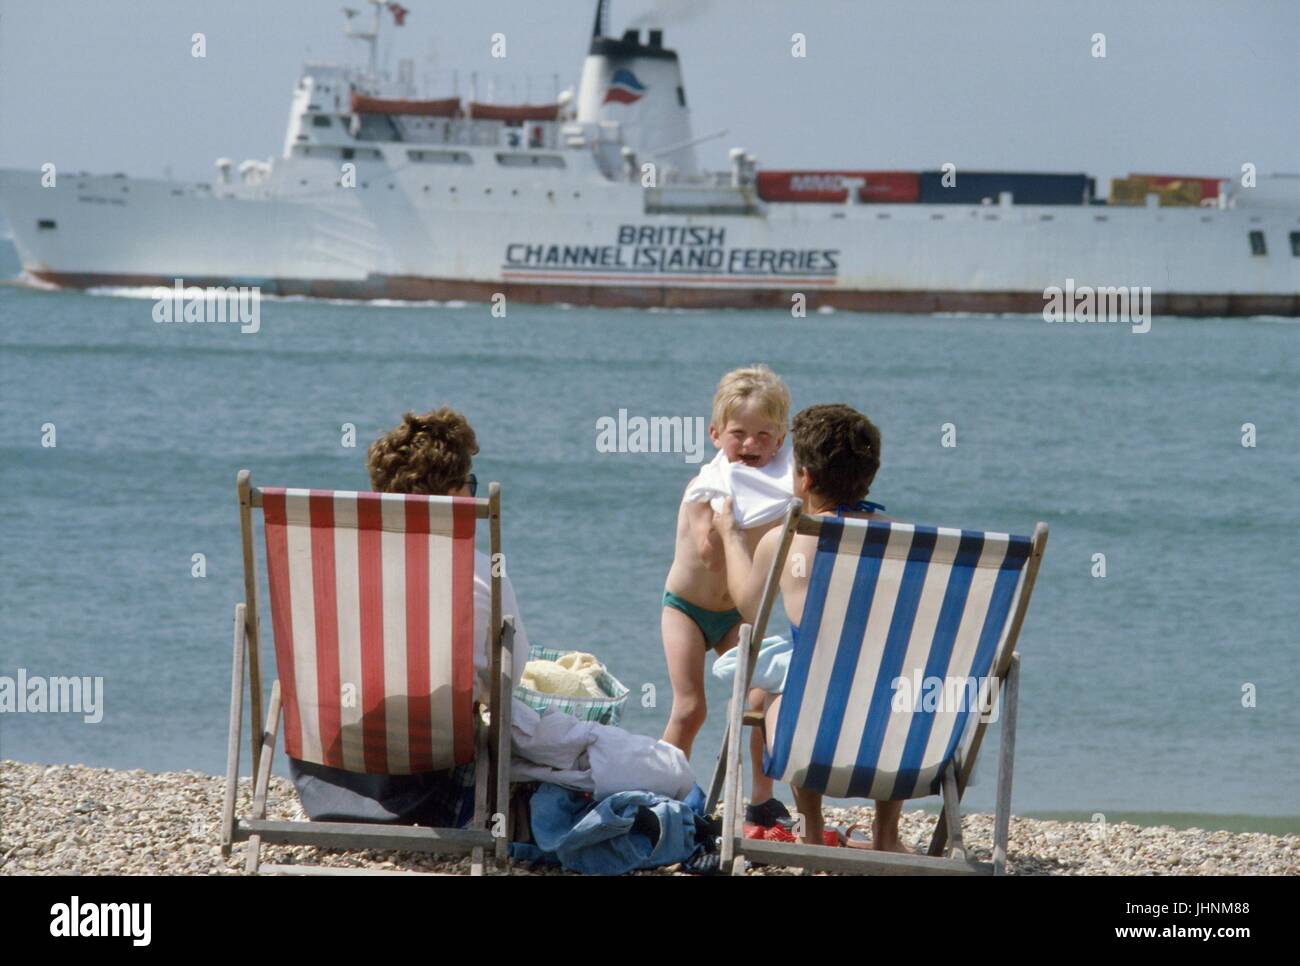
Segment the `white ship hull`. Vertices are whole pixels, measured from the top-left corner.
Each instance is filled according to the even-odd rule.
[[[688,211],[688,189],[658,191],[592,177],[542,181],[509,171],[482,176],[377,167],[360,175],[367,187],[337,188],[333,165],[305,160],[281,164],[257,197],[214,197],[211,191],[164,181],[105,177],[66,177],[55,189],[42,188],[38,171],[0,171],[0,195],[24,269],[35,280],[71,287],[240,284],[260,286],[266,294],[361,298],[489,300],[498,291],[511,300],[619,306],[787,306],[802,292],[809,307],[904,311],[1042,311],[1045,289],[1066,284],[1151,287],[1157,314],[1300,314],[1300,259],[1292,256],[1288,235],[1300,229],[1300,216],[1285,209],[1128,208],[1091,206],[841,205],[764,204],[748,197],[755,214],[646,214],[647,199]],[[1268,255],[1251,255],[1249,231],[1263,231]]]
[[[27,277],[60,286],[257,285],[267,294],[354,298],[507,300],[616,306],[791,307],[802,294],[808,310],[826,306],[855,310],[1041,312],[1047,289],[1069,285],[1150,288],[1156,314],[1300,314],[1300,197],[1300,179],[1283,179],[1281,204],[1223,199],[1218,207],[1134,207],[1087,204],[1015,204],[1011,194],[1000,194],[996,204],[872,203],[815,204],[759,199],[752,160],[736,148],[730,174],[699,175],[680,67],[656,30],[645,43],[634,30],[617,40],[602,36],[600,11],[575,104],[521,107],[378,98],[373,73],[309,64],[294,91],[283,154],[270,163],[246,162],[233,182],[228,160],[213,185],[61,173],[48,188],[37,171],[0,170],[0,199]]]

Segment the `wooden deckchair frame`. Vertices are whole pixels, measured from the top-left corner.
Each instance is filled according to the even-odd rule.
[[[234,843],[247,841],[245,871],[334,875],[361,871],[308,865],[261,865],[261,844],[308,845],[343,850],[366,849],[411,851],[449,855],[471,855],[471,874],[482,875],[485,855],[491,855],[500,871],[508,872],[509,765],[515,619],[502,616],[500,568],[493,566],[491,576],[491,710],[489,726],[478,728],[475,764],[475,811],[468,829],[448,829],[369,823],[266,820],[266,801],[281,709],[279,680],[274,681],[264,727],[262,709],[261,646],[252,511],[263,506],[262,492],[251,484],[251,472],[242,469],[236,477],[243,551],[245,600],[235,605],[228,764],[222,814],[221,852],[229,857]],[[236,810],[246,664],[250,710],[250,740],[253,776],[251,818],[237,818]],[[489,520],[491,561],[501,560],[500,483],[491,482],[487,498],[474,500],[476,518]]]
[[[743,874],[746,858],[768,864],[838,872],[888,874],[1004,874],[1007,853],[1020,665],[1019,653],[1015,649],[1048,536],[1047,524],[1036,523],[1029,555],[1018,580],[998,651],[1001,657],[993,672],[999,684],[1002,721],[992,863],[980,863],[968,858],[961,832],[960,800],[969,781],[988,722],[981,714],[966,756],[957,755],[942,777],[943,806],[926,855],[915,855],[744,839],[741,800],[743,727],[762,726],[762,721],[746,714],[747,697],[758,652],[779,588],[779,581],[795,534],[820,535],[824,517],[803,515],[801,501],[794,500],[786,515],[780,543],[765,581],[754,623],[741,626],[737,666],[721,751],[705,809],[710,814],[723,794],[721,865],[733,874]]]

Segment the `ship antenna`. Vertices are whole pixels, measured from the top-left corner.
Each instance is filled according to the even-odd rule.
[[[605,29],[607,13],[607,0],[597,0],[597,5],[593,30],[593,40],[602,36],[606,33]]]
[[[371,27],[369,31],[355,30],[351,28],[352,18],[358,15],[359,11],[345,7],[343,11],[349,22],[349,27],[345,34],[348,38],[362,41],[368,45],[367,79],[373,86],[377,81],[377,52],[378,38],[381,21],[381,11],[386,4],[387,0],[369,0],[373,8],[373,14]]]

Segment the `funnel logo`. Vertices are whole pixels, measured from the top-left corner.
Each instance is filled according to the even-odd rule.
[[[613,102],[628,104],[636,102],[644,96],[645,88],[630,70],[623,68],[619,68],[613,73],[607,93],[602,104]]]

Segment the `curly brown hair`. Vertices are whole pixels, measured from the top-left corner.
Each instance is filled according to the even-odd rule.
[[[471,469],[472,459],[479,451],[475,433],[464,416],[447,406],[421,415],[409,411],[404,414],[403,423],[379,437],[368,449],[368,467],[372,488],[381,492],[433,495],[445,495],[463,484]]]
[[[820,495],[838,504],[852,503],[866,496],[880,466],[881,436],[878,428],[865,416],[847,405],[838,403],[810,406],[795,415],[792,426],[794,460],[796,467],[807,470],[812,478],[812,488]]]

